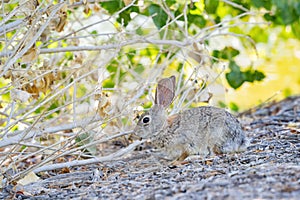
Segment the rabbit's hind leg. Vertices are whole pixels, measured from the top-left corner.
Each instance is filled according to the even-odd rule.
[[[183,151],[181,155],[170,163],[170,166],[176,166],[186,164],[190,161],[185,161],[186,158],[189,157],[189,153],[187,151]]]

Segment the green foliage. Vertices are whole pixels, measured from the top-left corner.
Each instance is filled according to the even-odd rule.
[[[157,28],[160,29],[164,26],[166,25],[168,17],[167,13],[165,13],[165,12],[159,5],[155,4],[152,4],[148,7],[149,13],[152,17],[154,23]]]
[[[165,1],[167,5],[167,6],[171,7],[173,5],[178,1],[176,0],[167,0]]]
[[[227,107],[226,103],[222,102],[224,101],[219,101],[218,104],[219,107],[222,108],[226,108]]]
[[[205,9],[207,12],[207,13],[211,14],[215,14],[217,9],[219,5],[219,0],[205,0]]]
[[[291,25],[292,31],[297,38],[300,39],[300,19],[299,19],[292,24]]]
[[[107,10],[111,15],[120,10],[125,6],[124,2],[121,0],[112,0],[108,1],[104,1],[100,2],[101,7]]]
[[[239,88],[244,82],[243,72],[241,72],[240,67],[233,61],[232,60],[229,64],[230,72],[228,73],[226,73],[226,78],[230,86],[235,89]]]
[[[188,14],[187,18],[189,23],[188,24],[190,27],[193,24],[199,27],[200,28],[204,28],[206,24],[206,22],[205,18],[201,15],[188,13]]]
[[[237,65],[234,61],[230,61],[229,66],[230,72],[226,73],[226,78],[230,86],[235,89],[239,88],[244,82],[249,82],[260,81],[264,79],[265,77],[264,73],[256,70],[250,69],[252,68],[245,70],[247,71],[241,71],[240,66]]]
[[[220,50],[214,50],[212,54],[213,57],[215,58],[229,60],[233,59],[235,56],[239,55],[240,52],[232,47],[225,47],[224,49],[219,51]]]
[[[269,36],[268,33],[265,32],[263,28],[256,26],[255,26],[250,30],[249,34],[254,41],[258,43],[258,42],[267,43],[268,41]]]
[[[239,111],[239,107],[236,103],[232,102],[229,103],[229,108],[233,111],[238,112]]]
[[[270,10],[272,5],[271,0],[251,0],[251,2],[253,5],[253,6],[258,8],[262,7],[268,10]]]
[[[95,30],[94,29],[91,33],[91,34],[96,35],[99,33]]]
[[[239,88],[245,82],[249,82],[260,81],[264,79],[265,77],[264,73],[261,72],[250,68],[245,71],[241,71],[241,67],[234,61],[234,57],[235,57],[241,53],[237,50],[231,47],[225,47],[224,49],[220,50],[214,50],[212,54],[213,58],[214,56],[214,61],[217,62],[221,59],[230,61],[229,62],[229,66],[230,72],[226,73],[226,79],[231,87],[235,89]]]
[[[264,16],[267,21],[270,21],[274,23],[274,25],[285,25],[283,26],[291,25],[294,35],[298,38],[300,38],[299,23],[300,13],[300,4],[299,0],[285,0],[287,1],[279,0],[252,0],[251,2],[255,8],[264,8],[270,12],[266,13]]]
[[[256,9],[264,8],[269,11],[273,10],[264,15],[265,19],[274,23],[274,25],[290,25],[293,32],[296,37],[300,38],[300,2],[296,0],[283,1],[279,0],[234,0],[233,3],[240,6],[234,6],[231,4],[227,4],[218,0],[205,0],[198,2],[192,2],[187,5],[186,18],[182,15],[185,8],[184,1],[168,0],[164,2],[170,8],[170,12],[181,21],[186,21],[189,28],[193,25],[201,29],[210,26],[204,14],[203,9],[213,19],[215,23],[221,23],[228,14],[233,17],[246,11],[240,7],[247,9],[257,8]],[[235,57],[239,55],[241,51],[228,46],[221,50],[212,50],[213,62],[217,63],[221,60],[229,60],[229,71],[226,75],[226,79],[231,87],[235,89],[239,88],[245,82],[251,82],[264,80],[265,74],[257,70],[249,69],[242,71],[235,61]],[[119,14],[117,21],[120,23],[122,22],[125,26],[130,22],[130,12],[136,12],[147,16],[151,16],[154,24],[158,30],[167,25],[169,17],[162,5],[150,2],[145,3],[146,9],[141,11],[135,6],[129,8]],[[246,31],[239,27],[232,27],[231,30],[239,34],[246,34],[252,37],[255,42],[268,42],[268,31],[257,25],[251,28],[249,32],[244,32]],[[125,6],[122,0],[113,0],[115,1],[101,2],[100,5],[107,10],[111,15],[117,12]],[[130,59],[135,72],[141,74],[145,70],[144,66],[135,63]],[[139,28],[136,32],[140,35],[145,34],[144,30]],[[191,28],[191,34],[195,35],[198,32]],[[145,54],[143,55],[154,56],[153,52],[148,51],[149,54]],[[159,60],[163,61],[164,58],[160,57]]]
[[[142,64],[137,64],[137,65],[134,69],[134,71],[138,73],[138,74],[142,74],[140,73],[144,72],[145,68]]]
[[[111,15],[115,14],[115,13],[120,11],[125,5],[123,1],[121,0],[113,0],[109,1],[106,1],[100,2],[101,7],[107,10]],[[120,12],[118,17],[116,21],[125,26],[129,25],[128,24],[131,20],[130,13],[133,12],[139,12],[139,10],[137,7],[133,6],[133,7],[128,8],[123,11],[121,13]]]
[[[278,0],[232,0],[238,6],[217,0],[205,0],[197,2],[189,2],[186,6],[186,1],[170,0],[166,0],[164,4],[159,4],[155,2],[144,2],[143,8],[135,5],[131,6],[125,5],[124,0],[112,0],[108,1],[102,1],[98,3],[101,7],[107,11],[109,15],[116,15],[116,22],[126,27],[132,21],[131,13],[136,13],[140,15],[150,16],[155,26],[159,30],[166,26],[171,15],[178,17],[177,20],[187,23],[188,31],[193,35],[198,33],[194,27],[196,26],[199,30],[221,22],[228,16],[234,17],[246,11],[240,7],[251,10],[263,8],[268,11],[264,16],[266,20],[274,23],[274,26],[279,25],[290,25],[292,31],[296,37],[300,38],[300,2],[297,0],[290,0],[286,1]],[[241,71],[240,66],[236,65],[235,57],[239,55],[241,51],[228,46],[221,50],[212,49],[211,54],[213,57],[213,62],[217,63],[220,60],[228,60],[230,72],[226,74],[226,78],[230,86],[234,88],[238,88],[245,82],[252,82],[256,80],[261,80],[265,77],[264,74],[256,70]],[[258,25],[255,25],[247,32],[240,27],[233,27],[229,29],[239,34],[246,34],[252,37],[255,42],[268,42],[268,32]],[[127,54],[133,69],[136,73],[141,74],[145,71],[145,67],[135,61],[139,59],[139,55],[131,57]],[[125,72],[119,69],[119,63],[110,63],[107,67],[113,80],[116,76],[121,76]],[[152,60],[157,54],[151,50],[146,54],[141,55],[151,57]],[[140,27],[135,30],[138,35],[142,35],[146,34],[145,30]],[[67,51],[65,59],[73,60],[73,53]],[[114,87],[114,81],[106,81],[104,87]],[[5,4],[5,10],[12,10],[16,5]],[[166,39],[175,39],[175,32],[170,32]],[[179,28],[176,23],[167,25],[175,30]],[[161,54],[158,61],[161,62],[167,57]],[[95,30],[90,33],[96,36],[99,32]],[[176,39],[182,40],[181,35],[176,35]],[[67,10],[68,16],[72,14],[71,10]],[[164,36],[164,32],[160,32],[160,36]],[[187,15],[183,16],[184,11]],[[169,11],[168,15],[166,9]],[[210,42],[206,40],[207,44]],[[184,66],[182,64],[178,66]],[[1,49],[3,48],[1,44]]]

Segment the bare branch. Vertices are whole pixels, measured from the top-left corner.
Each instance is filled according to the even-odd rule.
[[[97,158],[93,158],[84,160],[77,160],[64,163],[62,163],[46,165],[40,167],[37,165],[31,168],[21,172],[13,176],[13,179],[15,179],[22,175],[23,174],[25,174],[31,171],[38,173],[43,171],[47,171],[69,167],[80,166],[85,165],[98,163],[112,161],[119,159],[121,159],[121,157],[131,152],[139,145],[145,142],[145,140],[140,140],[142,141],[136,141],[131,144],[127,147],[116,152],[107,156]]]
[[[12,66],[15,62],[27,52],[33,45],[44,31],[50,22],[53,18],[56,13],[62,8],[65,3],[59,3],[61,4],[57,4],[55,10],[54,8],[46,21],[39,29],[35,34],[34,36],[20,52],[14,52],[15,55],[14,55],[10,58],[8,60],[4,65],[0,75],[1,78],[7,72],[8,68]],[[15,49],[18,50],[18,49],[19,48]]]
[[[11,137],[8,135],[6,139],[0,140],[0,147],[3,147],[14,144],[18,144],[21,141],[23,141],[31,138],[35,136],[40,136],[46,133],[55,133],[60,131],[69,130],[79,127],[83,127],[87,125],[88,124],[98,121],[101,119],[97,114],[95,117],[87,118],[82,120],[75,123],[64,124],[62,125],[52,127],[48,127],[42,130],[30,130],[28,133],[27,130],[14,133],[16,135]]]
[[[21,19],[14,21],[8,24],[6,24],[2,26],[0,26],[0,36],[5,34],[11,31],[18,29],[21,25],[23,22],[24,24],[24,19]],[[2,52],[1,54],[3,54]]]

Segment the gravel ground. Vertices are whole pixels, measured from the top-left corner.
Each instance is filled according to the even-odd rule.
[[[48,172],[48,177],[40,181],[24,186],[22,194],[16,194],[16,188],[10,185],[0,192],[0,199],[6,199],[14,197],[20,199],[26,198],[31,199],[300,199],[300,97],[292,97],[276,103],[241,114],[240,119],[252,143],[246,152],[235,154],[211,157],[204,160],[194,157],[179,166],[168,166],[166,161],[160,159],[149,149],[136,151],[123,161],[115,161],[109,163],[72,168],[70,173],[60,174],[53,172]]]

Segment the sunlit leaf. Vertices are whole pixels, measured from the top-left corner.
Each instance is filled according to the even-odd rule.
[[[219,0],[205,0],[205,10],[210,14],[215,14],[217,9],[219,5]]]
[[[249,34],[254,41],[256,42],[260,42],[267,43],[269,38],[268,34],[266,34],[268,33],[264,31],[263,28],[262,28],[258,26],[254,26],[250,31]]]
[[[294,22],[291,26],[293,34],[299,39],[300,39],[300,18],[299,20]]]
[[[232,102],[229,103],[229,108],[233,111],[238,112],[239,111],[239,107],[236,103]]]
[[[105,88],[114,88],[115,84],[116,83],[112,80],[110,79],[106,79],[108,80],[103,81],[102,87]]]
[[[99,33],[95,30],[94,29],[91,33],[91,34],[96,35]]]

